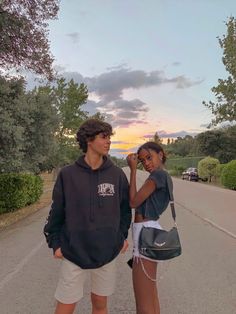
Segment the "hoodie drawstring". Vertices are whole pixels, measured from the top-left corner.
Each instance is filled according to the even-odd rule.
[[[103,205],[102,195],[101,197],[97,191],[98,195],[98,201],[99,207],[100,209]],[[98,177],[97,188],[99,186],[100,182],[100,170],[98,170]]]
[[[93,173],[90,169],[89,179],[90,193],[90,220],[93,221],[94,221],[94,192],[96,191],[93,191],[93,189],[94,185],[92,184],[93,178],[92,179]]]

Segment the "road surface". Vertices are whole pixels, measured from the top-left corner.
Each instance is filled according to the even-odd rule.
[[[174,179],[177,220],[183,248],[183,255],[173,260],[159,263],[158,270],[158,281],[161,309],[161,314],[236,314],[236,196],[236,192],[209,186],[194,182],[183,181],[179,179]],[[0,232],[0,314],[49,314],[53,313],[55,302],[53,297],[60,265],[60,261],[53,259],[51,251],[47,248],[42,232],[43,225],[49,209],[45,208]],[[131,244],[128,253],[119,256],[117,283],[117,293],[110,298],[109,306],[110,314],[129,314],[136,313],[132,288],[131,272],[126,263],[131,255]],[[89,294],[89,285],[86,285],[84,298],[76,309],[76,313],[85,314],[91,313]],[[162,225],[167,228],[171,227],[172,223],[170,211],[168,208],[161,219]],[[146,173],[139,171],[138,176],[139,185],[146,179]],[[128,168],[124,170],[128,175]]]

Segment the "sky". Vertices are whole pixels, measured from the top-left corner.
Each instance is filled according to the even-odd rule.
[[[215,100],[214,95],[210,89],[217,84],[219,78],[226,78],[227,74],[222,61],[222,52],[217,37],[222,38],[227,29],[225,23],[230,16],[236,16],[236,0],[121,0],[61,0],[58,19],[49,22],[49,36],[51,51],[55,58],[54,66],[60,74],[68,79],[73,79],[79,83],[83,82],[88,86],[89,94],[88,102],[83,108],[92,114],[99,111],[107,116],[107,122],[112,124],[116,134],[112,137],[111,156],[124,157],[129,152],[134,151],[157,132],[164,142],[169,138],[183,137],[188,134],[193,136],[201,132],[205,131],[212,118],[210,110],[203,105],[202,101]]]

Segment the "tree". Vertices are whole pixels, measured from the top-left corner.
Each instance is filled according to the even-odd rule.
[[[153,141],[158,144],[161,145],[162,144],[162,140],[159,136],[157,132],[154,134],[153,140],[152,138],[151,141]]]
[[[103,121],[107,120],[106,119],[106,116],[100,112],[96,112],[96,113],[90,116],[89,117],[89,118],[98,120]]]
[[[82,110],[82,106],[86,103],[88,95],[87,87],[83,84],[78,85],[72,80],[67,83],[63,77],[53,87],[49,85],[38,87],[31,91],[27,92],[25,88],[25,82],[23,78],[6,78],[0,76],[0,172],[13,172],[30,171],[36,173],[65,165],[77,159],[81,152],[75,138],[76,133],[80,125],[89,117],[87,112]],[[100,120],[105,118],[99,113],[93,116]]]
[[[35,173],[39,173],[41,171],[49,170],[53,166],[50,160],[58,149],[58,144],[55,137],[55,133],[58,129],[59,123],[59,119],[54,103],[55,102],[49,86],[35,88],[35,89],[27,94],[28,112],[27,112],[29,123],[25,125],[24,138],[25,143],[24,148],[24,167],[29,170]]]
[[[55,19],[59,8],[58,6],[59,0],[34,0],[30,1],[24,0],[4,0],[0,2],[0,67],[7,70],[14,68],[23,68],[31,70],[41,75],[45,75],[48,79],[52,79],[53,75],[52,66],[53,58],[49,51],[48,33],[46,20]]]
[[[88,90],[86,85],[82,83],[79,85],[75,83],[73,79],[68,82],[63,78],[57,79],[57,85],[53,87],[52,91],[56,101],[55,105],[60,116],[60,124],[59,137],[63,138],[64,137],[69,137],[75,135],[76,132],[81,123],[88,117],[87,112],[86,112],[80,108],[86,103],[88,96]]]
[[[22,168],[22,162],[24,155],[23,149],[24,147],[24,125],[28,123],[28,118],[26,114],[27,103],[24,92],[24,79],[19,79],[13,78],[9,80],[5,80],[4,78],[0,77],[0,147],[0,173],[5,172],[19,172]]]
[[[78,157],[80,153],[78,145],[75,140],[75,136],[78,129],[82,122],[83,122],[88,118],[88,114],[86,111],[82,110],[82,106],[86,103],[88,96],[88,90],[86,85],[82,83],[79,85],[72,80],[68,82],[63,78],[57,79],[57,84],[52,89],[52,93],[55,100],[55,107],[57,111],[59,118],[59,127],[57,131],[56,135],[59,145],[59,152],[57,153],[60,159],[58,161],[58,165],[64,165],[69,163],[74,160]]]
[[[195,145],[197,148],[198,154],[207,156],[208,155],[215,158],[219,159],[221,163],[226,163],[231,160],[236,158],[236,126],[232,126],[234,127],[223,128],[215,130],[203,132],[197,135],[195,139],[196,142]]]
[[[199,176],[203,178],[208,178],[209,183],[210,182],[212,181],[212,177],[216,178],[217,174],[217,167],[220,163],[219,160],[208,156],[208,157],[205,158],[199,161],[198,166],[198,168]]]
[[[236,47],[236,21],[234,17],[230,17],[227,23],[227,35],[224,35],[222,40],[219,38],[220,45],[223,50],[223,56],[222,60],[227,72],[230,74],[226,80],[220,79],[218,81],[218,86],[212,88],[212,92],[215,94],[217,101],[216,103],[209,101],[209,103],[204,101],[203,104],[211,110],[213,115],[215,116],[210,125],[216,125],[222,122],[227,121],[231,122],[236,120],[236,53],[235,55]]]
[[[4,78],[0,77],[0,166],[0,172],[13,172],[30,171],[36,173],[40,171],[42,167],[48,160],[56,148],[55,131],[58,130],[58,117],[56,109],[53,105],[54,101],[50,92],[50,88],[46,87],[41,87],[32,91],[27,93],[25,89],[25,83],[23,79],[12,78],[7,80]]]
[[[194,139],[192,136],[188,135],[187,134],[184,138],[180,137],[176,137],[178,138],[173,142],[168,144],[166,148],[166,151],[169,153],[167,154],[174,155],[183,156],[193,155],[194,143]]]
[[[215,157],[216,153],[221,150],[222,150],[222,146],[224,142],[222,136],[222,132],[219,130],[211,130],[213,131],[209,131],[203,132],[201,133],[196,136],[196,144],[199,154],[202,155]]]
[[[236,190],[236,160],[232,160],[232,161],[225,165],[222,171],[221,177],[221,181],[224,186],[233,190]]]

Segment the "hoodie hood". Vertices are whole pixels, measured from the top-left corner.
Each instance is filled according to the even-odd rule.
[[[113,166],[114,166],[113,162],[106,156],[103,157],[103,162],[99,168],[93,170],[86,162],[84,159],[85,157],[85,155],[82,156],[75,162],[77,166],[81,167],[88,170],[98,171],[99,169],[99,171],[107,169]]]
[[[89,185],[92,186],[93,182],[96,182],[96,184],[98,187],[101,182],[101,173],[114,165],[111,160],[107,156],[103,156],[103,162],[100,167],[96,169],[92,169],[86,162],[85,159],[85,155],[83,155],[74,163],[81,168],[83,168],[85,171],[89,173],[89,181],[90,181]],[[100,197],[98,199],[98,206],[101,207],[103,206],[103,199],[104,198]],[[91,206],[90,211],[90,219],[93,220],[94,220],[94,212]],[[90,191],[90,198],[92,198],[92,194],[94,193],[91,189]]]

